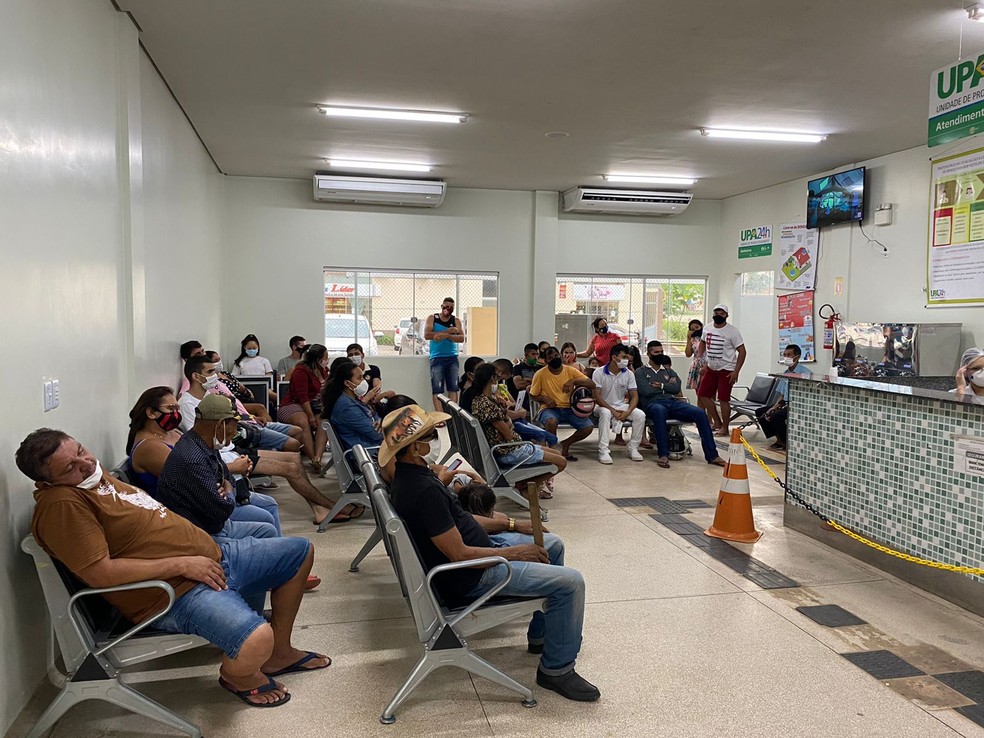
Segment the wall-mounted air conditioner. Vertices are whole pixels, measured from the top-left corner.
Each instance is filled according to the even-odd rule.
[[[576,187],[564,192],[562,208],[566,212],[586,212],[590,213],[665,216],[678,215],[686,210],[693,198],[692,193],[658,192],[654,191]]]
[[[360,177],[323,174],[314,174],[314,200],[319,201],[366,204],[419,207],[437,207],[443,202],[446,190],[446,183],[442,181]]]

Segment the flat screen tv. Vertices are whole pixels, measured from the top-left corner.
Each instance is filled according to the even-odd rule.
[[[811,180],[808,184],[807,227],[812,229],[845,222],[862,221],[863,213],[866,167],[860,167]]]

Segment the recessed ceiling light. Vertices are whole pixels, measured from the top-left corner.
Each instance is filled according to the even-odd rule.
[[[733,139],[786,142],[809,143],[817,143],[826,140],[827,136],[822,134],[810,134],[774,131],[760,131],[725,129],[712,129],[700,128],[701,136]]]
[[[570,137],[570,133],[563,131],[553,131],[543,134],[548,138],[554,139]]]
[[[969,19],[976,22],[984,22],[984,3],[975,2],[966,8]]]
[[[398,162],[362,161],[357,160],[325,159],[329,166],[333,168],[353,170],[369,170],[415,172],[429,172],[434,168],[430,165]]]
[[[326,116],[410,121],[444,123],[465,123],[469,116],[465,113],[391,109],[381,108],[370,108],[324,105],[319,105],[317,110]]]
[[[694,178],[672,176],[650,175],[637,175],[612,173],[603,176],[606,181],[616,183],[627,183],[656,184],[688,187],[693,185],[698,181]]]

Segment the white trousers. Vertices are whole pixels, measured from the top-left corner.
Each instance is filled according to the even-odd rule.
[[[598,406],[595,411],[599,418],[599,443],[598,448],[599,454],[609,453],[609,445],[613,430],[613,417],[611,411],[606,408]],[[631,424],[632,432],[628,447],[630,451],[637,451],[644,436],[646,417],[644,412],[636,407],[630,414],[627,419]],[[619,410],[625,410],[629,407],[627,403],[612,406]],[[617,434],[617,426],[613,431]]]

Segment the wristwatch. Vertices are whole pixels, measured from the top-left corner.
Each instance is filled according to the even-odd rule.
[[[514,532],[516,529],[516,520],[510,517],[508,520],[508,525],[507,532]]]

